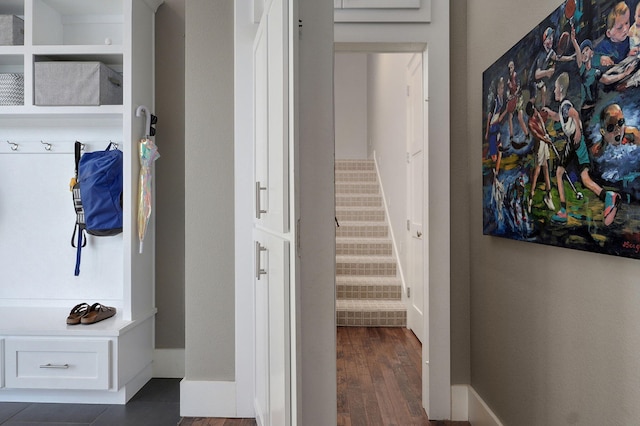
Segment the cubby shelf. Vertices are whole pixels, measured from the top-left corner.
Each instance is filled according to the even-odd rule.
[[[155,311],[154,298],[154,221],[153,214],[146,235],[144,253],[138,253],[137,211],[139,163],[137,143],[145,134],[145,118],[135,117],[136,108],[142,104],[152,110],[154,95],[154,68],[153,57],[155,13],[162,0],[1,0],[0,14],[16,14],[24,19],[24,45],[0,47],[0,73],[24,73],[24,105],[0,106],[0,234],[3,242],[0,246],[0,343],[0,401],[126,403],[151,376]],[[117,141],[124,157],[123,233],[113,237],[90,237],[88,245],[83,249],[80,276],[74,276],[76,250],[70,244],[75,215],[68,185],[74,169],[73,142],[85,142],[88,150],[104,149],[110,141]],[[122,74],[123,104],[92,106],[37,106],[34,101],[34,64],[39,61],[100,61]],[[115,316],[93,325],[66,326],[66,318],[71,308],[81,302],[98,302],[118,309]],[[98,362],[99,380],[79,380],[74,365],[77,360],[81,369]],[[83,349],[96,342],[102,348],[95,359]],[[52,141],[54,149],[47,149],[47,143]],[[30,377],[20,376],[28,370]]]

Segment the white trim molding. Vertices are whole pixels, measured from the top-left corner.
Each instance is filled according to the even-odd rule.
[[[451,385],[451,401],[452,405],[451,410],[451,420],[456,421],[469,421],[469,390],[467,385]]]
[[[198,381],[183,379],[180,384],[180,416],[187,417],[209,417],[232,418],[237,417],[236,402],[236,382],[210,381]]]
[[[451,387],[452,409],[452,420],[457,421],[468,421],[475,426],[504,426],[503,424],[473,388],[468,385],[454,385]]]

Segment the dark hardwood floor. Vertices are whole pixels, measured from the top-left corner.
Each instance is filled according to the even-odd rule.
[[[412,332],[405,328],[361,327],[338,327],[337,336],[338,422],[338,426],[398,426],[421,425],[432,426],[469,425],[468,422],[445,422],[429,421],[421,402],[421,344]]]
[[[191,417],[183,418],[179,424],[179,426],[255,426],[256,424],[255,419],[229,419],[211,418]]]
[[[337,403],[338,426],[469,426],[469,422],[430,421],[421,405],[421,344],[412,332],[405,328],[353,327],[337,327]],[[232,419],[184,418],[179,426],[251,426],[256,424],[254,419]]]

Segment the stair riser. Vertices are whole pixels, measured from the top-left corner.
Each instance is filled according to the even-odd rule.
[[[336,183],[362,182],[366,182],[373,183],[377,182],[376,172],[370,171],[359,171],[355,172],[349,171],[337,171],[335,174],[335,179]]]
[[[337,325],[340,326],[369,326],[373,327],[377,326],[384,327],[406,327],[406,311],[337,311],[336,315]]]
[[[335,161],[335,170],[338,171],[347,171],[347,170],[351,171],[364,170],[375,171],[375,165],[373,161]]]
[[[337,195],[352,194],[379,194],[379,186],[375,183],[370,183],[358,184],[348,183],[344,184],[340,183],[335,183],[335,192]]]
[[[336,286],[336,294],[338,299],[374,299],[397,300],[401,300],[401,286],[383,286],[379,285],[373,286],[369,285],[347,284]]]
[[[376,222],[385,222],[385,214],[383,210],[378,211],[336,211],[337,220],[346,222],[347,221],[353,221]]]
[[[342,197],[338,196],[336,199],[336,207],[383,207],[381,196],[350,196]]]
[[[336,228],[336,237],[353,238],[388,238],[388,229],[384,226],[348,226],[342,225]]]
[[[388,256],[392,255],[392,246],[390,242],[386,243],[336,243],[336,255],[367,255],[372,256],[381,255]]]
[[[397,271],[396,262],[370,263],[348,263],[336,262],[336,275],[365,276],[377,276],[392,277],[396,276]]]

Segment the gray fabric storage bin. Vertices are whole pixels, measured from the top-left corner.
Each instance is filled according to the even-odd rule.
[[[0,105],[4,106],[13,105],[24,105],[24,75],[17,73],[0,73]]]
[[[35,62],[35,72],[34,76],[35,90],[35,104],[41,106],[86,106],[109,105],[123,105],[123,80],[120,74],[100,62],[76,62],[56,61],[54,62]]]
[[[0,45],[24,45],[24,21],[16,15],[0,15]]]

